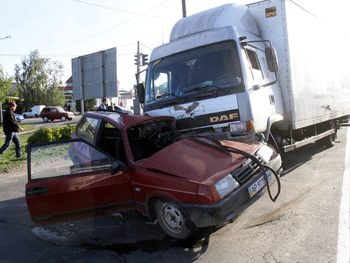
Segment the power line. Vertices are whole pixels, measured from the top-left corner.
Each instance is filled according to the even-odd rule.
[[[140,14],[138,14],[131,18],[123,21],[120,23],[112,27],[100,32],[85,38],[78,41],[72,42],[65,45],[45,50],[48,51],[58,49],[69,46],[86,41],[87,40],[95,37],[99,35],[103,34],[120,26],[134,19],[139,17],[152,10],[169,1],[171,0],[166,0],[161,3],[155,6]]]
[[[92,3],[83,1],[81,0],[73,0],[73,1],[85,4],[92,6],[93,6],[105,9],[116,11],[130,14],[143,16],[150,17],[166,19],[174,19],[176,18],[164,17],[159,16],[147,15],[141,14],[129,11],[117,9],[115,8],[104,6]]]

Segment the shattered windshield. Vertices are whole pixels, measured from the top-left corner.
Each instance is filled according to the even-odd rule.
[[[233,93],[242,92],[242,75],[236,46],[233,41],[229,41],[198,48],[184,52],[152,62],[149,66],[147,78],[145,103],[150,104],[156,101],[162,101],[165,99],[173,99],[177,100],[187,96],[191,96],[196,92],[208,91],[210,89],[214,89],[225,94],[235,92]]]
[[[157,119],[143,124],[130,127],[127,131],[128,140],[133,156],[135,162],[141,159],[147,158],[162,149],[170,145],[176,141],[178,135],[176,130],[171,120]]]

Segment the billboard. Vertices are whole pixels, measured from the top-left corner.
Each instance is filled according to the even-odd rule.
[[[99,98],[108,97],[106,98],[117,97],[118,92],[117,87],[117,71],[116,48],[113,48],[101,51],[72,59],[73,94],[74,100],[81,100]]]

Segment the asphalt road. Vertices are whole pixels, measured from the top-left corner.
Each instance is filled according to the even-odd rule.
[[[67,124],[75,124],[80,120],[81,116],[80,114],[76,114],[72,120],[71,121],[67,120],[68,121],[63,122],[60,120],[58,120],[50,121],[46,123],[41,119],[43,118],[26,118],[19,124],[28,124],[36,126],[43,126],[50,127],[59,126]]]
[[[63,223],[53,226],[39,227],[34,225],[29,216],[24,198],[25,173],[0,174],[0,262],[12,263],[33,262],[187,262],[308,262],[326,262],[349,263],[349,162],[350,138],[350,126],[343,126],[340,130],[334,147],[327,149],[309,145],[284,156],[284,172],[281,178],[282,188],[281,195],[275,203],[271,202],[266,193],[248,208],[233,222],[221,227],[202,229],[189,241],[178,241],[164,235],[158,225],[150,224],[147,219],[135,212],[124,213],[91,219]],[[343,177],[348,179],[343,185]]]

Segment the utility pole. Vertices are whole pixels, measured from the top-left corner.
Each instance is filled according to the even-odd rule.
[[[2,109],[2,103],[0,103],[0,124],[4,123],[3,122]],[[1,38],[0,39],[1,40],[7,39],[12,37],[9,35],[8,36]]]
[[[138,40],[137,45],[137,53],[138,54],[134,55],[135,59],[135,63],[137,67],[136,76],[136,83],[138,86],[140,79],[140,75],[139,77],[140,71],[140,65],[141,61],[140,54],[140,44]],[[137,95],[136,88],[134,94],[136,95],[134,99],[134,113],[135,115],[139,115],[141,114],[140,107],[140,103]]]
[[[183,17],[186,17],[186,1],[184,0],[182,0],[182,7]]]

